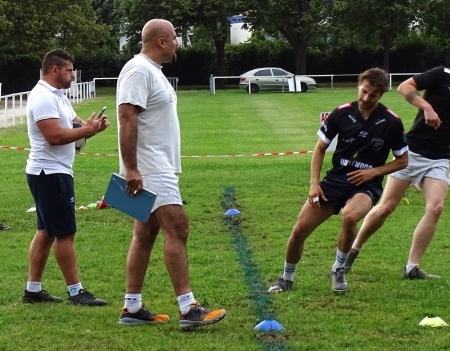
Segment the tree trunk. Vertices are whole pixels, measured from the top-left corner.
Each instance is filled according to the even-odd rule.
[[[216,50],[216,63],[215,76],[224,76],[225,70],[225,40],[221,39],[216,39],[215,38],[214,43]],[[225,87],[225,82],[223,79],[219,79],[217,80],[216,81],[216,86],[223,88]]]
[[[387,72],[389,72],[389,61],[390,51],[392,44],[392,39],[391,34],[387,33],[384,33],[383,36],[383,69]]]
[[[290,35],[286,33],[283,33],[291,46],[293,51],[294,51],[296,71],[293,73],[302,75],[306,74],[306,53],[308,41],[306,35],[303,34],[303,32],[295,32]]]
[[[302,75],[306,74],[306,45],[301,45],[301,43],[300,43],[295,47],[293,47],[295,58],[296,70],[295,74],[302,74]]]

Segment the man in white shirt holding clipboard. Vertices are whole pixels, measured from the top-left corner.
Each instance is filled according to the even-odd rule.
[[[166,20],[154,19],[146,23],[142,31],[142,52],[125,64],[118,78],[117,94],[119,141],[120,175],[126,178],[126,191],[132,196],[144,187],[158,194],[149,220],[145,223],[135,219],[133,236],[127,259],[127,273],[125,301],[119,320],[120,325],[132,325],[167,322],[170,316],[154,314],[147,310],[142,303],[142,288],[152,248],[158,234],[162,230],[165,242],[164,249],[165,262],[177,297],[180,309],[180,327],[184,329],[215,323],[225,317],[226,313],[225,309],[209,310],[202,307],[194,298],[189,282],[186,244],[189,230],[188,220],[183,207],[178,185],[178,175],[181,171],[180,142],[180,131],[177,113],[177,94],[162,72],[161,65],[176,60],[177,36],[172,24]]]

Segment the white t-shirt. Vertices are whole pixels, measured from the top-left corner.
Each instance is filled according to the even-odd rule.
[[[70,102],[61,90],[55,88],[44,81],[40,80],[30,93],[26,107],[28,132],[31,148],[27,162],[26,173],[35,175],[39,175],[43,169],[46,174],[63,173],[73,175],[72,167],[75,155],[75,148],[74,143],[52,146],[48,144],[37,126],[37,122],[47,119],[59,119],[61,128],[73,128],[73,120],[77,117]]]
[[[142,175],[169,172],[177,174],[181,172],[180,143],[180,130],[177,112],[177,96],[172,86],[168,81],[162,71],[160,66],[143,54],[139,54],[125,64],[119,76],[117,86],[117,108],[120,104],[127,103],[141,107],[144,109],[138,116],[137,159],[138,170]],[[125,177],[125,170],[121,153],[119,140],[119,154],[120,174]],[[118,129],[120,134],[120,125],[118,121]]]

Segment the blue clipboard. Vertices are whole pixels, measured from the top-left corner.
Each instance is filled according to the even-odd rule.
[[[126,180],[117,174],[113,173],[105,193],[103,201],[110,206],[145,223],[147,222],[150,216],[157,194],[144,188],[135,195],[133,197],[126,192]]]

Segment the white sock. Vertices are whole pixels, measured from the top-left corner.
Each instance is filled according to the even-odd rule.
[[[335,262],[332,267],[332,271],[335,272],[336,272],[337,269],[340,268],[344,267],[346,261],[350,253],[351,252],[345,253],[342,252],[338,249],[337,248],[336,254],[336,258]]]
[[[190,305],[194,302],[195,302],[194,296],[192,292],[189,292],[189,293],[178,296],[177,297],[177,298],[181,313],[183,314],[187,313],[190,309]]]
[[[418,264],[416,263],[412,264],[407,264],[405,269],[405,273],[407,274],[414,268],[418,266]]]
[[[361,251],[362,247],[358,247],[353,244],[352,246],[352,250],[354,250],[358,252],[359,253]]]
[[[71,285],[67,286],[68,291],[70,295],[70,296],[74,296],[78,294],[81,289],[83,289],[83,288],[80,281],[78,283]]]
[[[295,264],[287,263],[285,260],[284,266],[283,279],[285,280],[294,281],[294,276],[297,264]]]
[[[124,308],[127,308],[128,311],[132,313],[138,312],[142,305],[142,298],[140,293],[138,294],[130,294],[126,293],[125,296]]]
[[[26,290],[29,292],[40,292],[42,290],[41,286],[41,282],[32,281],[28,281],[26,286]]]

